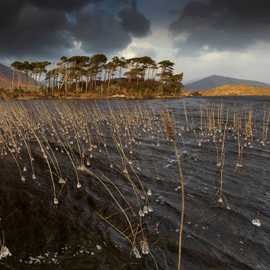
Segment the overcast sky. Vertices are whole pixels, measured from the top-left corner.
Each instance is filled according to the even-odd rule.
[[[0,0],[0,62],[7,63],[16,59],[28,59],[32,60],[47,59],[54,61],[64,55],[104,53],[110,55],[121,55],[129,57],[149,55],[157,60],[169,59],[175,62],[177,71],[185,73],[185,81],[189,81],[215,74],[258,80],[270,83],[270,0],[201,0],[197,1],[187,0],[36,0]]]

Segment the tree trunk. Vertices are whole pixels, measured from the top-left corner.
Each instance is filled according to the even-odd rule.
[[[12,70],[12,84],[11,87],[13,91],[14,89],[14,70]]]

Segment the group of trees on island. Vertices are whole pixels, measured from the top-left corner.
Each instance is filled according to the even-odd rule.
[[[183,73],[179,74],[174,74],[174,68],[175,64],[169,60],[165,60],[158,63],[149,56],[131,58],[127,59],[123,57],[114,56],[110,61],[104,54],[96,54],[91,57],[83,56],[61,57],[55,66],[51,68],[51,63],[47,61],[39,62],[22,62],[16,61],[11,64],[12,69],[17,72],[22,72],[36,81],[40,82],[40,87],[45,90],[49,94],[59,93],[66,95],[71,92],[81,93],[86,92],[97,92],[101,94],[110,94],[119,93],[124,90],[124,92],[150,92],[158,94],[177,94],[181,91],[182,85]]]

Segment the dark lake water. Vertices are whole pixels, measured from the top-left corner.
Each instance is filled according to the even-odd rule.
[[[113,270],[124,269],[177,269],[179,227],[181,210],[181,191],[176,151],[180,152],[185,185],[185,211],[182,252],[182,270],[270,270],[270,142],[269,136],[270,112],[270,98],[233,97],[227,98],[190,98],[178,100],[114,101],[33,101],[0,103],[0,228],[2,232],[2,248],[7,247],[12,255],[0,260],[0,269],[64,270],[109,269]]]

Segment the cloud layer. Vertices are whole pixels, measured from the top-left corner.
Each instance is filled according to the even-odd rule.
[[[74,47],[74,44],[80,44],[82,49],[87,53],[92,53],[97,51],[112,52],[125,48],[130,42],[132,37],[142,37],[146,35],[150,32],[150,22],[137,8],[135,4],[126,0],[56,0],[8,0],[10,1],[0,2],[0,56],[11,57],[55,57],[65,53]]]
[[[270,66],[270,57],[268,57],[270,50],[270,0],[262,0],[163,0],[0,0],[0,61],[8,64],[15,59],[48,59],[53,61],[63,55],[82,54],[90,54],[103,52],[109,55],[116,54],[128,57],[142,56],[147,54],[159,60],[168,58],[176,62],[177,71],[186,73],[187,80],[217,73],[221,74],[246,78],[253,74],[252,79],[269,81],[267,70],[267,66]]]
[[[199,50],[236,51],[248,48],[258,42],[265,41],[270,42],[270,18],[269,14],[270,8],[270,1],[266,0],[247,1],[245,0],[211,0],[207,1],[190,1],[179,14],[177,19],[172,23],[170,28],[173,34],[177,36],[185,36],[186,38],[177,43],[180,48],[188,50],[191,53]]]

